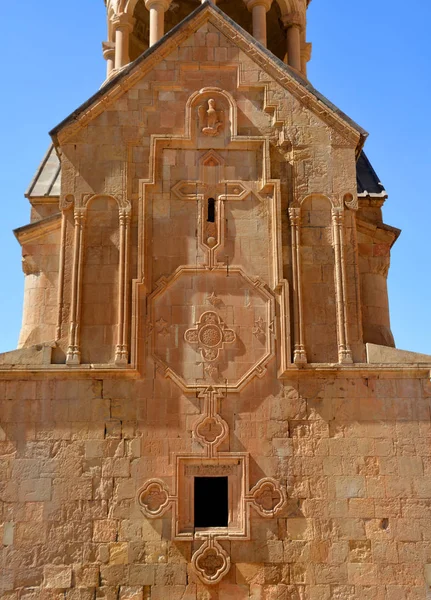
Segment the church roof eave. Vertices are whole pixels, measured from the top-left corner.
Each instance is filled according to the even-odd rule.
[[[176,46],[187,28],[192,29],[194,25],[200,26],[202,18],[209,12],[211,22],[216,26],[223,26],[223,32],[235,45],[242,45],[241,50],[252,58],[265,71],[283,86],[287,88],[321,118],[339,128],[343,128],[357,138],[357,156],[360,154],[368,133],[333,104],[296,71],[276,57],[215,5],[207,0],[166,34],[156,43],[123,69],[97,92],[49,132],[55,145],[59,145],[59,135],[69,128],[73,132],[100,114],[110,100],[114,101],[129,89],[143,74],[139,68],[148,63],[150,69],[171,51],[171,47]]]

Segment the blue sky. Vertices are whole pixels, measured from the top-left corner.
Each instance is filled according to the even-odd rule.
[[[398,347],[431,354],[430,302],[431,298],[431,202],[426,179],[431,170],[430,122],[428,108],[431,92],[429,26],[431,19],[431,4],[425,0],[410,0],[407,10],[400,0],[363,0],[356,2],[341,0],[313,0],[309,9],[308,39],[313,43],[313,57],[309,67],[309,77],[313,85],[370,133],[365,149],[390,196],[383,211],[385,222],[404,230],[393,250],[389,284],[392,327]],[[29,205],[23,194],[49,144],[48,131],[96,91],[104,79],[105,63],[102,57],[101,42],[107,37],[104,0],[45,0],[41,3],[33,0],[19,0],[2,7],[2,93],[0,99],[2,143],[0,149],[1,204],[0,241],[3,271],[0,292],[0,352],[15,349],[20,329],[23,288],[20,248],[12,233],[12,229],[29,223]]]

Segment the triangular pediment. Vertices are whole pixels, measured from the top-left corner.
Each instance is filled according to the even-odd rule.
[[[110,105],[117,100],[171,53],[176,48],[183,43],[206,23],[210,23],[220,31],[233,44],[258,65],[261,71],[285,88],[302,104],[343,136],[355,143],[359,153],[368,133],[353,121],[322,95],[305,79],[297,72],[277,58],[211,2],[207,1],[163,37],[160,41],[145,52],[132,63],[128,65],[86,102],[82,105],[50,132],[55,144],[61,143],[102,113]]]

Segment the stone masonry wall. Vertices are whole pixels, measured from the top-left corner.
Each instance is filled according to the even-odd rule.
[[[198,449],[191,437],[191,426],[202,411],[201,401],[192,394],[182,395],[172,383],[158,376],[149,381],[62,377],[23,379],[1,377],[0,385],[1,513],[1,599],[56,599],[175,599],[332,600],[424,600],[431,567],[431,426],[430,415],[431,387],[428,380],[397,372],[385,374],[338,376],[301,373],[283,384],[273,379],[272,393],[268,394],[268,381],[255,381],[239,394],[230,394],[222,402],[220,412],[231,432],[223,450],[250,452],[250,481],[252,485],[263,474],[278,478],[287,491],[287,508],[276,519],[266,520],[251,511],[251,541],[220,542],[230,552],[232,563],[229,573],[218,586],[204,586],[190,568],[190,558],[198,543],[171,543],[171,514],[148,522],[137,506],[136,495],[145,478],[157,476],[170,485],[174,474],[171,454]]]

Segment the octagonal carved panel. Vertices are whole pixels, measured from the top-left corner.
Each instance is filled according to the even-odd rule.
[[[226,389],[237,390],[254,376],[262,376],[269,361],[273,356],[274,297],[262,281],[249,278],[239,268],[215,269],[185,267],[177,270],[171,278],[162,280],[150,299],[149,325],[151,333],[151,352],[159,367],[167,377],[171,377],[184,389],[194,389],[207,385]]]

